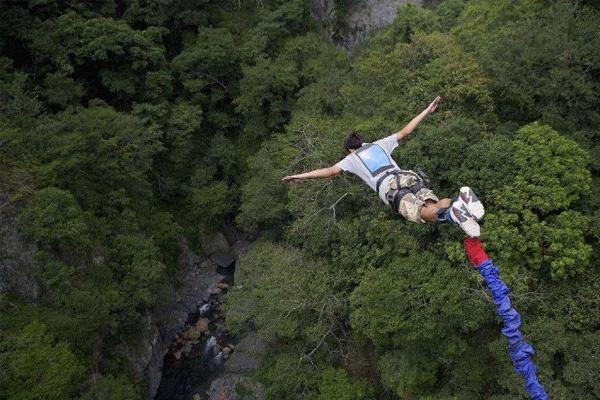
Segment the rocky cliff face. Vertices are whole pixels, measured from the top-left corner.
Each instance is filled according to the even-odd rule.
[[[14,294],[28,302],[35,302],[37,298],[39,289],[37,284],[33,278],[34,247],[23,240],[19,234],[17,228],[17,209],[10,201],[10,192],[0,183],[0,295],[9,293]]]
[[[240,254],[246,251],[251,244],[231,234],[227,237],[220,232],[203,238],[201,242],[204,258],[194,254],[189,248],[185,239],[181,239],[179,265],[182,286],[178,291],[167,289],[157,309],[147,315],[138,346],[122,349],[138,373],[148,383],[144,398],[148,400],[157,398],[188,399],[196,392],[199,399],[235,399],[235,387],[241,385],[260,394],[262,389],[241,375],[258,367],[255,360],[248,362],[247,358],[263,348],[253,342],[241,342],[240,351],[218,341],[210,350],[208,338],[220,340],[219,327],[214,317],[221,300],[221,291],[230,286],[224,281],[233,279],[233,265]],[[211,381],[215,371],[204,370],[207,365],[199,365],[209,359],[211,370],[217,360],[222,366],[216,369],[225,374],[217,374],[215,382]],[[214,349],[220,349],[223,354],[212,355]],[[232,363],[233,371],[228,368],[230,353]],[[222,359],[218,360],[219,355],[227,361],[223,370]],[[182,366],[190,370],[181,372]],[[168,382],[161,382],[166,375]]]
[[[148,400],[154,399],[161,382],[164,358],[169,349],[169,346],[186,326],[189,315],[197,311],[198,307],[209,299],[211,292],[224,277],[217,271],[218,265],[208,259],[204,259],[196,255],[189,249],[186,240],[182,239],[180,246],[181,252],[179,260],[179,266],[183,285],[179,290],[168,289],[159,306],[153,313],[149,313],[145,319],[145,329],[141,332],[140,345],[134,348],[124,349],[137,372],[144,377],[147,383],[147,387],[144,398]]]
[[[311,5],[311,13],[314,19],[319,22],[331,39],[339,46],[349,50],[366,39],[375,31],[388,25],[393,22],[397,15],[398,7],[406,3],[414,4],[421,7],[423,0],[369,0],[345,1],[343,7],[338,0],[312,0]]]

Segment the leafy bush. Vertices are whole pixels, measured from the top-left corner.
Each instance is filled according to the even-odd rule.
[[[21,232],[26,236],[30,238],[43,248],[52,248],[65,250],[70,249],[76,249],[89,243],[87,236],[87,228],[82,210],[79,206],[71,193],[54,187],[49,187],[36,192],[29,203],[22,211],[20,216]],[[82,248],[77,250],[81,252]]]

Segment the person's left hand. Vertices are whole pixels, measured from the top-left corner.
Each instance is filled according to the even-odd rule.
[[[284,182],[299,182],[305,179],[303,178],[298,175],[290,175],[292,176],[287,176],[282,178],[281,180]]]
[[[437,96],[426,109],[428,113],[434,113],[439,103],[442,99],[440,96]]]

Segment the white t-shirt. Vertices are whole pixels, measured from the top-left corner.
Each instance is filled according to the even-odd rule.
[[[371,143],[364,143],[362,147],[347,156],[336,164],[340,168],[344,171],[353,173],[359,177],[375,191],[378,179],[388,171],[399,170],[399,168],[391,156],[392,151],[398,146],[398,141],[395,134],[389,136]],[[391,175],[381,183],[378,195],[387,205],[386,192],[388,180],[393,179]]]

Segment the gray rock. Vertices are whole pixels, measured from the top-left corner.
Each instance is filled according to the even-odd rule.
[[[192,343],[188,342],[186,342],[182,348],[181,350],[184,355],[187,356],[188,356],[192,349]]]
[[[192,251],[190,249],[189,254],[189,264],[192,265],[199,265],[204,259]]]
[[[195,267],[200,271],[207,270],[211,270],[217,267],[217,264],[212,261],[209,259],[204,259],[200,264]]]
[[[244,254],[252,248],[253,243],[245,240],[237,240],[231,247],[232,250],[236,255],[238,257],[242,256]]]
[[[250,332],[236,345],[234,350],[224,365],[225,371],[240,374],[244,374],[256,370],[259,366],[260,357],[266,353],[269,347],[266,341],[254,332]]]
[[[252,356],[251,354],[234,351],[224,365],[225,371],[233,373],[242,374],[248,373],[258,369],[259,363],[256,357]]]
[[[144,321],[144,328],[141,332],[141,336],[138,341],[139,347],[123,347],[118,350],[129,359],[138,374],[145,377],[148,383],[147,390],[148,395],[144,398],[149,400],[154,398],[159,385],[162,372],[163,359],[167,351],[168,344],[163,338],[152,315],[146,314]]]
[[[202,235],[201,240],[201,246],[204,253],[208,256],[211,261],[220,266],[226,268],[231,266],[235,261],[237,257],[236,253],[231,248],[224,234],[218,231],[217,233]]]
[[[376,31],[392,23],[395,19],[398,13],[398,7],[406,3],[410,3],[421,7],[423,0],[364,0],[351,2],[347,11],[345,11],[343,21],[338,21],[337,12],[334,0],[312,0],[310,10],[314,19],[318,21],[331,39],[339,46],[349,50],[369,37]]]
[[[229,243],[233,245],[239,238],[239,232],[233,227],[227,224],[223,224],[222,231],[224,235],[228,242]]]
[[[235,253],[231,251],[226,251],[228,252],[218,252],[213,254],[209,256],[210,260],[222,267],[227,268],[233,265],[237,258],[236,254]]]
[[[216,253],[226,253],[230,251],[230,246],[222,232],[218,232],[216,233],[201,235],[200,242],[203,251],[205,255],[210,256]]]
[[[39,287],[33,276],[35,246],[23,240],[18,231],[17,222],[17,209],[10,201],[10,193],[2,188],[2,183],[0,180],[0,294],[13,294],[25,301],[34,304],[37,300],[39,292]]]
[[[210,400],[264,400],[264,388],[258,383],[253,381],[249,378],[233,374],[228,374],[220,378],[216,379],[212,383],[208,393]]]
[[[222,351],[225,358],[228,358],[231,353],[232,349],[231,347],[225,347]]]
[[[235,347],[235,352],[249,353],[250,355],[260,356],[264,354],[268,351],[268,343],[263,339],[255,332],[251,332],[244,337]]]
[[[146,322],[144,331],[140,333],[139,347],[120,349],[129,359],[138,373],[145,378],[148,385],[143,399],[148,400],[154,399],[160,383],[162,375],[163,360],[169,345],[184,328],[188,318],[188,314],[196,311],[198,305],[208,301],[210,294],[210,289],[216,286],[224,277],[216,271],[217,266],[211,262],[202,262],[200,266],[196,266],[191,260],[186,240],[182,237],[180,245],[179,267],[183,285],[178,291],[171,287],[164,287],[154,313],[146,316]]]

